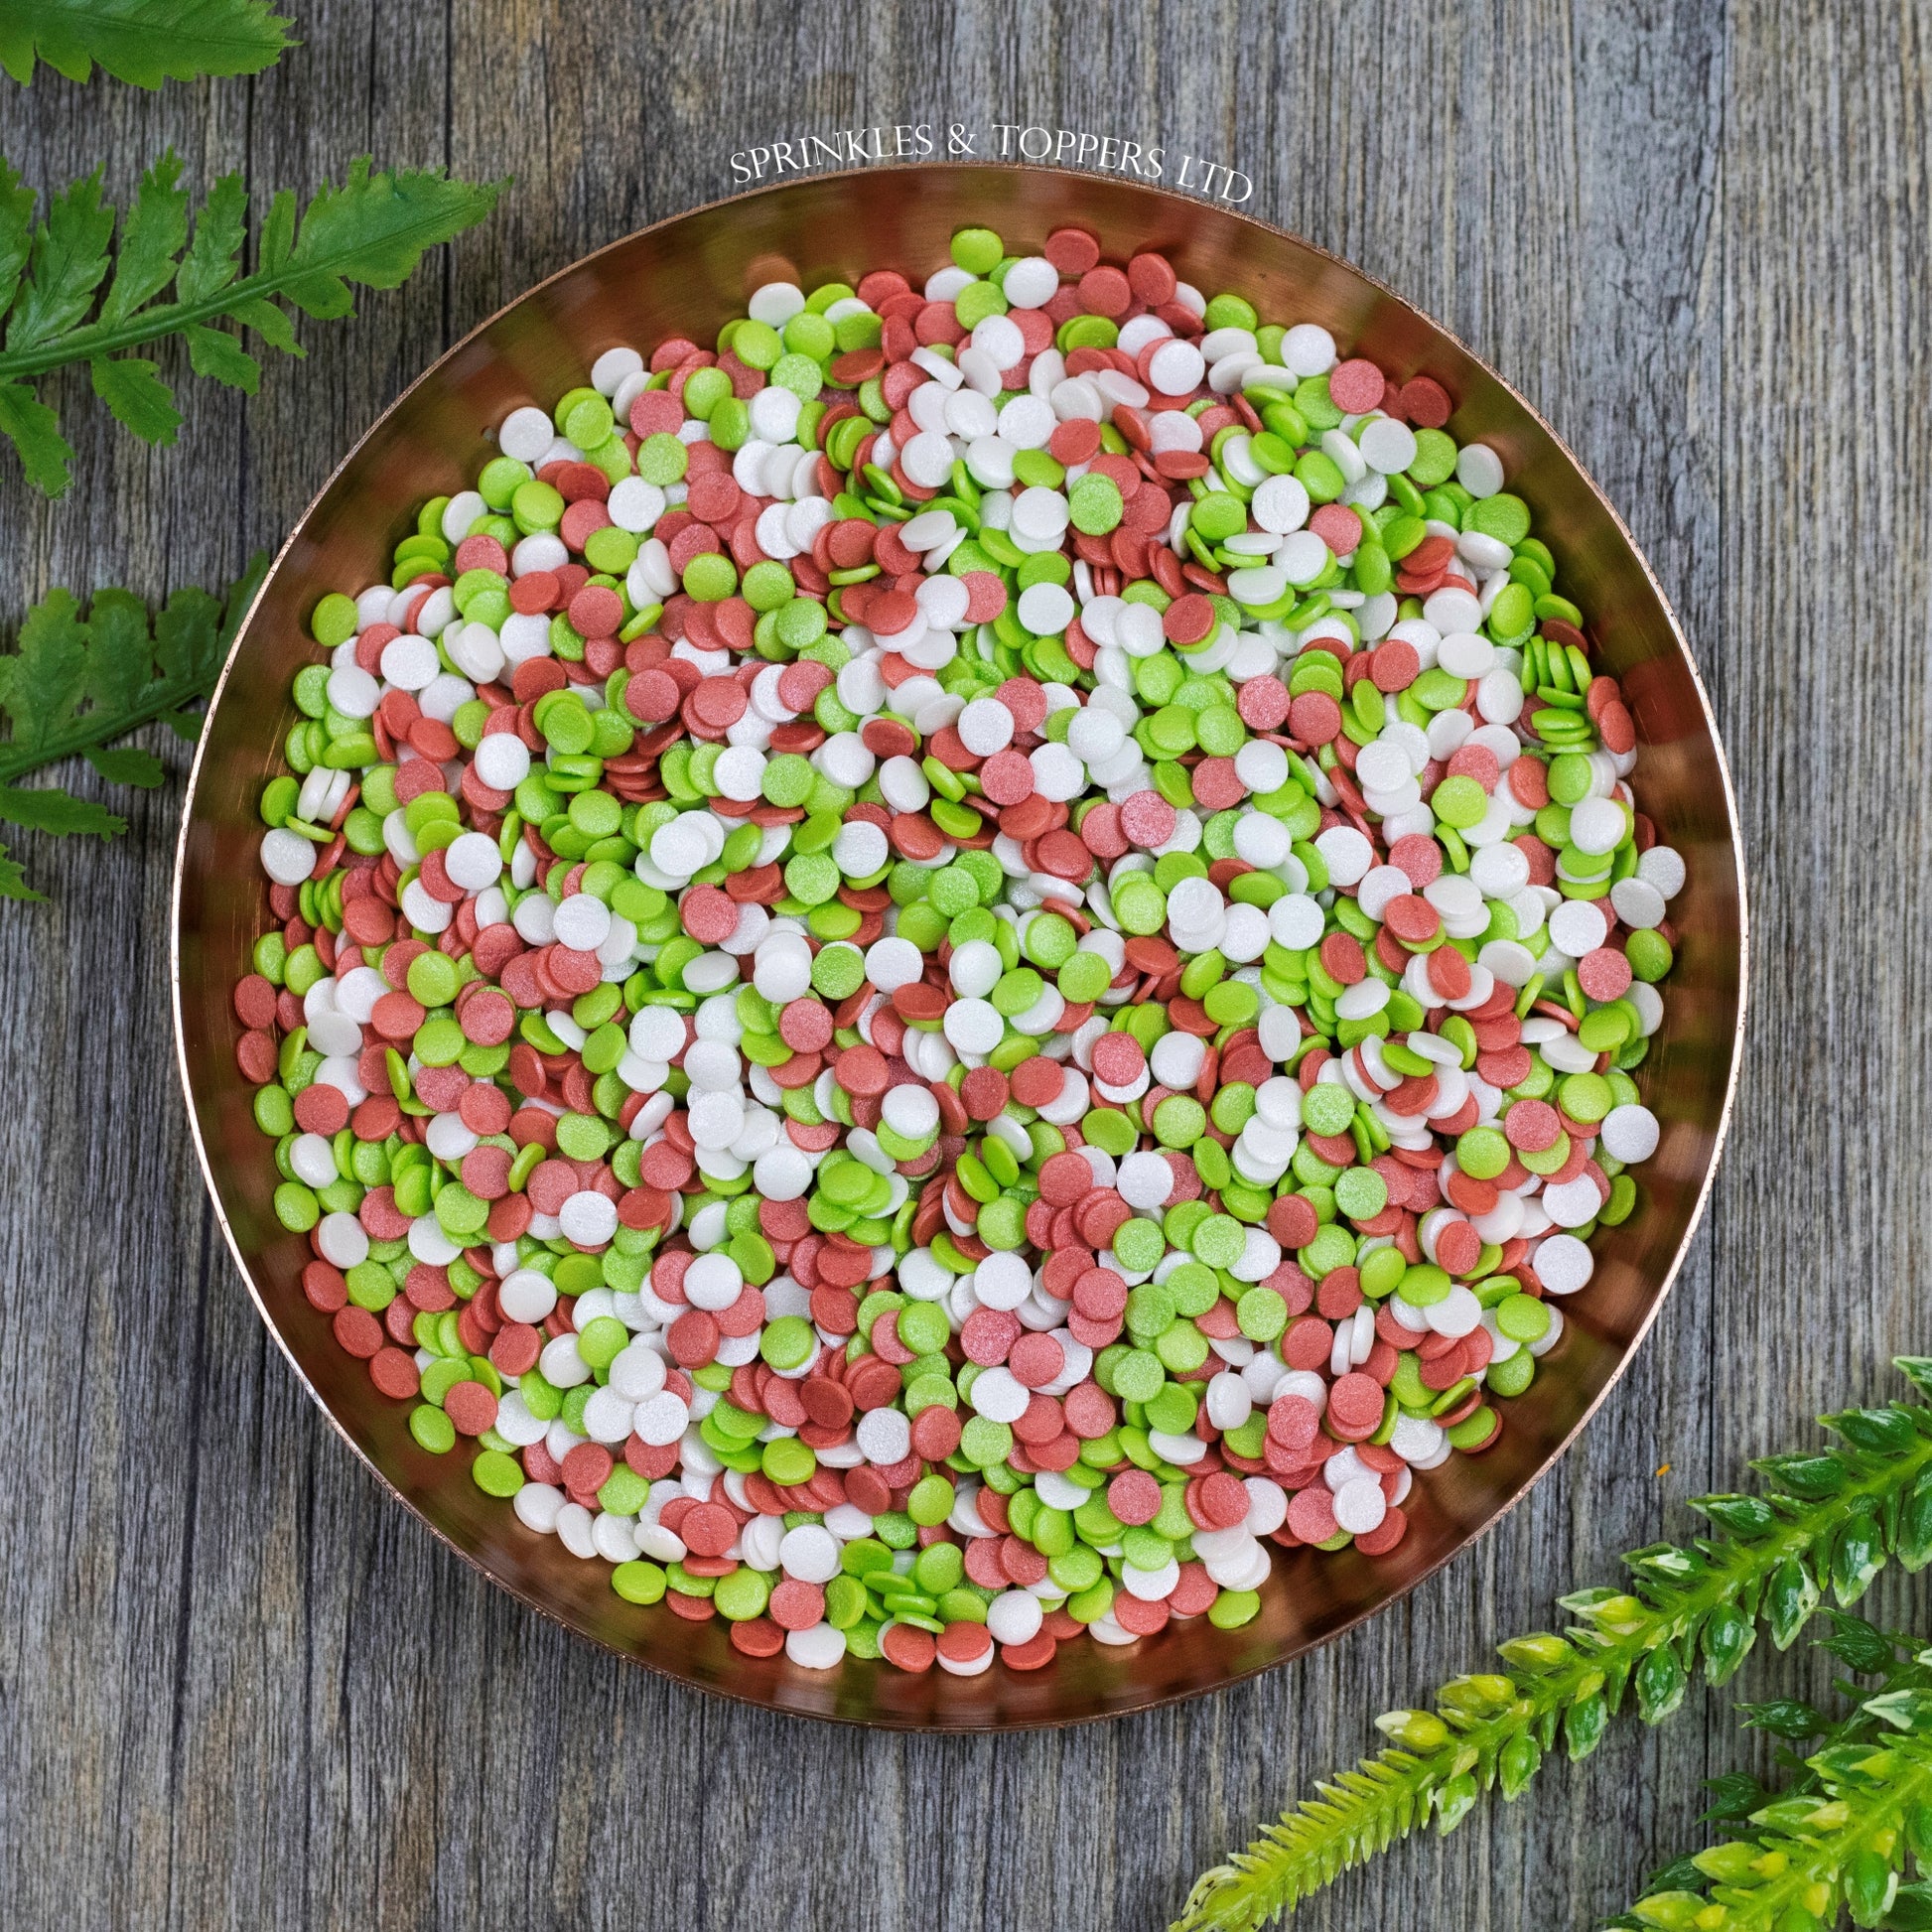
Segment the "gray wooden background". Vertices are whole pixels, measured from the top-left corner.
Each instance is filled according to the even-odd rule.
[[[1245,169],[1260,211],[1353,258],[1443,319],[1528,392],[1623,509],[1685,619],[1726,732],[1750,844],[1758,964],[1749,1070],[1705,1234],[1642,1355],[1571,1457],[1487,1541],[1377,1623],[1244,1689],[1139,1720],[994,1742],[898,1737],[765,1719],[624,1669],[497,1596],[387,1502],[321,1422],[261,1330],[209,1219],[173,1078],[165,985],[176,789],[137,800],[122,843],[16,842],[55,904],[0,909],[0,1044],[13,1074],[0,1116],[0,1920],[11,1926],[715,1927],[1150,1928],[1166,1923],[1195,1871],[1369,1738],[1369,1717],[1479,1661],[1486,1641],[1546,1621],[1557,1588],[1609,1577],[1616,1552],[1687,1527],[1682,1497],[1730,1483],[1820,1407],[1892,1389],[1891,1353],[1932,1347],[1921,1270],[1931,1221],[1926,987],[1932,479],[1926,404],[1932,13],[1923,0],[1287,0],[1282,4],[887,6],[286,0],[308,43],[262,78],[142,94],[106,83],[0,83],[0,147],[41,188],[106,163],[116,195],[171,140],[197,180],[239,167],[254,187],[311,189],[357,153],[518,180],[494,220],[351,325],[307,326],[309,364],[276,363],[253,405],[200,384],[179,447],[156,454],[109,430],[80,377],[60,396],[80,460],[71,497],[48,507],[0,460],[1,627],[52,585],[217,583],[282,534],[349,441],[448,342],[536,278],[643,222],[730,191],[729,151],[801,131],[905,119],[1030,120],[1166,140]],[[1312,1928],[1589,1926],[1696,1837],[1701,1781],[1740,1757],[1727,1701],[1700,1690],[1662,1732],[1619,1729],[1593,1761],[1343,1881],[1304,1914]],[[1809,1663],[1758,1657],[1741,1693],[1804,1681]],[[1880,1598],[1932,1630],[1925,1588]]]

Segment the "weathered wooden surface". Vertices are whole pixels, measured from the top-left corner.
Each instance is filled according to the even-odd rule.
[[[8,624],[49,585],[217,583],[286,529],[345,445],[446,343],[539,276],[644,221],[731,190],[729,152],[790,133],[907,119],[1062,123],[1182,144],[1254,176],[1254,208],[1359,261],[1449,324],[1544,409],[1625,513],[1687,623],[1726,731],[1750,843],[1758,964],[1749,1070],[1708,1226],[1642,1356],[1570,1457],[1487,1541],[1385,1617],[1309,1660],[1228,1694],[1131,1722],[992,1742],[875,1735],[761,1718],[623,1669],[498,1597],[387,1503],[325,1427],[270,1347],[211,1225],[174,1086],[164,991],[175,791],[136,802],[132,835],[112,848],[17,840],[54,905],[0,911],[0,1030],[19,1078],[0,1119],[0,1404],[12,1440],[0,1478],[0,1919],[12,1926],[533,1926],[1145,1928],[1166,1922],[1195,1871],[1369,1738],[1368,1718],[1481,1658],[1484,1640],[1545,1622],[1556,1588],[1608,1576],[1616,1551],[1686,1527],[1675,1500],[1730,1481],[1819,1407],[1891,1388],[1889,1354],[1932,1345],[1916,1275],[1932,1224],[1927,1161],[1925,609],[1932,600],[1932,465],[1926,421],[1930,18],[1924,1],[1502,0],[1480,11],[1394,0],[1144,6],[554,6],[510,0],[439,8],[317,0],[297,8],[307,45],[259,80],[164,91],[0,82],[0,146],[43,188],[108,161],[115,192],[170,140],[196,179],[240,166],[255,186],[312,187],[358,152],[518,180],[494,221],[351,326],[311,329],[308,366],[275,365],[252,405],[201,384],[179,448],[155,454],[108,430],[79,378],[62,396],[80,460],[72,496],[49,508],[0,461]],[[1695,1838],[1701,1780],[1741,1756],[1724,1699],[1698,1692],[1664,1731],[1619,1730],[1593,1761],[1342,1882],[1305,1914],[1316,1928],[1587,1926]],[[1742,1694],[1805,1681],[1808,1663],[1754,1658]]]

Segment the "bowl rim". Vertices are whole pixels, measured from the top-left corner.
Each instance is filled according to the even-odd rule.
[[[176,1070],[206,1193],[251,1302],[303,1390],[390,1501],[401,1506],[448,1550],[520,1604],[608,1654],[688,1689],[770,1715],[862,1728],[952,1734],[983,1734],[1098,1724],[1218,1693],[1318,1650],[1390,1608],[1478,1543],[1536,1487],[1563,1458],[1626,1373],[1676,1284],[1708,1209],[1735,1105],[1750,1002],[1751,956],[1745,848],[1729,761],[1708,691],[1677,611],[1621,514],[1566,440],[1505,376],[1435,317],[1347,258],[1258,214],[1159,185],[1046,164],[932,159],[804,173],[680,208],[575,258],[506,300],[441,351],[379,411],[327,475],[276,549],[234,630],[232,643],[207,701],[183,800],[170,895],[169,974]],[[1399,1590],[1359,1609],[1288,1654],[1231,1666],[1210,1683],[1155,1692],[1102,1709],[1071,1714],[1026,1714],[955,1721],[793,1708],[724,1681],[701,1683],[647,1653],[609,1642],[458,1542],[387,1476],[313,1382],[269,1307],[232,1227],[202,1131],[183,1001],[182,958],[184,895],[190,842],[212,720],[261,605],[292,551],[335,486],[406,401],[522,305],[614,252],[689,218],[792,191],[807,183],[854,183],[886,175],[915,177],[940,173],[1048,176],[1077,190],[1089,182],[1160,200],[1181,210],[1211,209],[1302,250],[1353,277],[1459,351],[1490,379],[1572,468],[1647,582],[1682,659],[1716,759],[1736,896],[1736,1011],[1726,1043],[1727,1067],[1705,1171],[1687,1214],[1684,1230],[1614,1367],[1569,1429],[1484,1520],[1420,1569]]]

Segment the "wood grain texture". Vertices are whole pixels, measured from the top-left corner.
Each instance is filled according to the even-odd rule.
[[[166,1011],[167,893],[178,790],[138,798],[118,845],[18,839],[53,906],[0,911],[0,1038],[23,1077],[0,1115],[0,1405],[14,1442],[0,1469],[0,1919],[9,1925],[476,1927],[1151,1928],[1167,1922],[1195,1872],[1369,1739],[1368,1717],[1480,1660],[1484,1640],[1546,1622],[1556,1589],[1607,1576],[1616,1551],[1686,1527],[1679,1499],[1738,1479],[1747,1455],[1802,1438],[1799,1417],[1892,1385],[1885,1358],[1932,1342],[1916,1271],[1932,1230],[1928,1088],[1926,629],[1932,501],[1926,411],[1930,17],[1924,0],[1501,0],[1454,10],[1411,0],[1024,6],[315,1],[297,10],[306,45],[260,78],[158,93],[57,80],[0,91],[0,147],[43,189],[107,162],[116,193],[170,140],[199,180],[238,166],[254,186],[312,190],[357,153],[518,180],[495,219],[350,325],[311,328],[308,365],[276,364],[252,404],[201,384],[178,448],[153,453],[108,428],[78,379],[59,397],[79,456],[73,494],[48,507],[0,461],[8,624],[50,585],[218,583],[286,530],[346,444],[443,345],[538,277],[641,223],[730,191],[730,151],[802,131],[911,119],[1081,125],[1191,148],[1255,178],[1254,209],[1351,257],[1447,322],[1542,408],[1620,506],[1686,622],[1726,731],[1749,842],[1758,957],[1749,1069],[1707,1230],[1643,1352],[1572,1455],[1475,1550],[1379,1620],[1299,1664],[1215,1698],[1112,1725],[998,1741],[890,1736],[762,1718],[628,1671],[511,1605],[421,1533],[353,1466],[271,1350],[211,1225],[174,1087]],[[1693,1837],[1701,1780],[1742,1757],[1724,1699],[1698,1692],[1664,1731],[1619,1730],[1587,1766],[1546,1771],[1533,1802],[1484,1808],[1449,1842],[1414,1841],[1308,1907],[1301,1923],[1339,1932],[1436,1921],[1481,1931],[1596,1923]],[[1756,1657],[1739,1694],[1818,1681],[1810,1661]],[[1886,1584],[1881,1609],[1925,1614],[1925,1590]]]

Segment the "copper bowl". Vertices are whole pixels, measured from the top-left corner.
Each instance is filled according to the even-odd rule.
[[[619,241],[545,281],[461,342],[406,390],[343,462],[284,545],[224,668],[195,765],[177,859],[174,974],[179,1050],[198,1147],[222,1227],[255,1303],[297,1374],[354,1452],[442,1541],[526,1603],[622,1656],[700,1688],[798,1715],[908,1728],[973,1730],[1091,1721],[1217,1689],[1295,1657],[1389,1604],[1465,1547],[1513,1504],[1564,1449],[1630,1359],[1676,1274],[1709,1189],[1736,1076],[1745,981],[1744,878],[1732,791],[1709,705],[1674,616],[1628,531],[1557,437],[1512,389],[1437,325],[1356,269],[1304,241],[1218,207],[1121,181],[1022,167],[930,166],[807,178],[680,215]],[[808,285],[887,263],[926,273],[968,222],[1035,246],[1062,222],[1091,228],[1111,259],[1157,246],[1199,288],[1240,288],[1268,315],[1318,322],[1400,378],[1427,372],[1456,400],[1453,432],[1493,444],[1560,562],[1562,589],[1584,609],[1601,661],[1622,679],[1644,745],[1635,780],[1661,834],[1686,854],[1691,882],[1672,911],[1683,941],[1642,1085],[1665,1130],[1632,1220],[1598,1238],[1598,1270],[1530,1399],[1510,1405],[1501,1443],[1482,1457],[1458,1457],[1418,1484],[1409,1536],[1388,1559],[1299,1551],[1279,1562],[1256,1620],[1227,1634],[1198,1619],[1124,1651],[1078,1642],[1040,1673],[915,1676],[852,1659],[826,1675],[739,1655],[719,1622],[695,1624],[619,1599],[604,1565],[575,1562],[471,1483],[464,1458],[426,1455],[299,1290],[308,1244],[281,1229],[270,1208],[275,1173],[235,1064],[230,992],[265,916],[255,800],[293,714],[290,680],[312,654],[304,618],[322,591],[375,582],[424,496],[467,485],[507,410],[578,384],[603,348],[680,334],[708,340],[758,283],[789,268]]]

